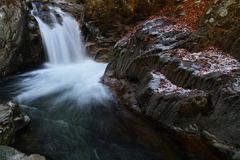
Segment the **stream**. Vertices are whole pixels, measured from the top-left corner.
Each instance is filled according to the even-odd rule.
[[[13,146],[19,150],[26,153],[36,153],[44,155],[49,159],[58,160],[176,160],[199,159],[189,153],[174,141],[168,138],[167,134],[148,121],[118,105],[115,95],[105,86],[99,82],[105,70],[107,64],[103,63],[98,63],[88,58],[85,53],[80,37],[80,32],[78,23],[69,15],[65,13],[59,8],[49,6],[50,11],[47,15],[51,19],[49,25],[40,18],[47,14],[41,8],[41,3],[33,3],[33,9],[32,13],[38,22],[43,40],[44,48],[48,61],[37,68],[27,72],[7,77],[0,79],[0,102],[3,103],[7,100],[14,100],[18,101],[24,113],[30,116],[31,122],[28,128],[23,133],[19,133]]]

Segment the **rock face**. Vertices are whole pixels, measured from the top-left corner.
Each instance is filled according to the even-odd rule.
[[[23,63],[21,65],[29,66],[31,64],[35,64],[40,62],[44,59],[43,52],[43,46],[42,42],[41,35],[38,24],[35,18],[30,14],[28,14],[28,19],[27,28],[28,26],[26,37],[26,50],[24,56],[22,57],[22,61]]]
[[[118,91],[121,100],[130,108],[136,112],[144,115],[150,119],[177,133],[183,133],[195,135],[203,140],[215,151],[224,156],[237,156],[239,148],[240,142],[238,138],[239,133],[239,106],[240,96],[239,87],[240,63],[231,56],[216,46],[223,43],[223,39],[216,35],[215,28],[206,32],[206,28],[194,29],[190,24],[195,24],[195,22],[187,23],[180,18],[174,18],[176,10],[167,17],[163,15],[152,17],[137,26],[116,44],[110,55],[110,62],[102,79],[103,83],[112,86],[113,89]],[[235,1],[212,1],[208,6],[220,5],[224,4],[228,7],[233,5]],[[231,47],[227,47],[229,43],[222,45],[221,48],[228,50],[232,50],[234,42]],[[200,25],[208,12],[205,12],[196,25]],[[190,6],[198,6],[198,2],[186,4]],[[227,16],[224,11],[218,14],[223,16]],[[211,43],[209,42],[215,37],[217,40]],[[207,37],[212,33],[212,37]]]
[[[30,118],[22,113],[19,106],[17,102],[13,101],[10,101],[10,102],[0,105],[0,145],[7,145],[12,144],[15,140],[15,132],[21,129],[26,126],[30,122]]]
[[[20,67],[25,64],[34,63],[39,60],[39,55],[42,50],[41,39],[36,29],[33,29],[34,21],[32,18],[27,19],[27,7],[24,0],[17,1],[11,0],[4,0],[0,2],[0,71],[1,77],[15,71]],[[30,27],[31,32],[28,32],[28,27]],[[28,24],[29,21],[29,26]]]
[[[6,146],[1,146],[0,144],[0,159],[3,160],[14,160],[12,159],[17,160],[46,160],[46,158],[42,156],[37,154],[33,154],[29,156],[25,155],[25,154],[18,151],[13,148]]]
[[[239,6],[240,2],[237,0],[214,0],[216,1],[211,1],[208,6],[207,6],[203,15],[199,20],[197,25],[200,27],[203,27],[202,35],[205,37],[209,37],[206,39],[206,44],[210,45],[214,45],[224,50],[224,51],[228,51],[233,57],[239,60],[240,60],[240,55],[239,50],[240,42],[239,40],[240,32],[239,22],[240,24],[239,13]]]

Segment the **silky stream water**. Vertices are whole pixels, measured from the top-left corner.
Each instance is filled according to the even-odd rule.
[[[46,14],[41,8],[41,3],[33,3],[33,9],[32,13],[38,21],[48,62],[33,71],[12,76],[1,79],[0,84],[1,89],[0,93],[1,101],[13,99],[18,101],[22,109],[31,119],[30,125],[26,131],[18,135],[13,146],[22,151],[28,153],[38,153],[46,156],[50,159],[59,160],[157,160],[162,159],[166,160],[189,159],[189,154],[169,139],[160,131],[148,122],[134,115],[118,105],[115,100],[113,93],[109,91],[107,87],[98,82],[103,74],[107,64],[94,62],[86,57],[80,37],[80,32],[78,23],[69,15],[55,7],[49,7],[50,11]],[[42,21],[42,17],[48,15],[51,20],[49,24]]]

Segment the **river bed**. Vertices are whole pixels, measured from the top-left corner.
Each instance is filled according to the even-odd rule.
[[[45,13],[41,8],[41,3],[33,3],[33,9],[32,13],[38,21],[45,51],[48,61],[37,68],[30,71],[3,78],[0,81],[0,102],[3,103],[9,100],[14,100],[18,101],[24,113],[30,116],[31,122],[28,128],[24,132],[19,133],[13,146],[19,150],[26,153],[36,153],[41,154],[53,160],[177,160],[198,159],[193,154],[189,153],[173,140],[169,139],[165,133],[148,121],[130,112],[126,109],[117,105],[115,93],[111,92],[107,87],[100,83],[100,79],[104,72],[107,65],[106,63],[98,63],[86,57],[80,37],[80,32],[78,23],[70,16],[62,11],[58,8],[49,6],[51,13]],[[38,17],[50,16],[51,20],[51,24],[47,24]],[[57,12],[58,18],[56,17]]]

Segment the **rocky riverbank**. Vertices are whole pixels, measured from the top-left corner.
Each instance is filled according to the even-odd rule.
[[[179,6],[164,10],[158,15],[152,17],[138,25],[122,39],[116,44],[110,55],[110,62],[103,78],[103,83],[112,87],[120,93],[120,99],[123,100],[128,107],[152,120],[177,133],[192,134],[194,138],[204,140],[206,145],[220,156],[217,158],[232,159],[239,159],[239,143],[238,139],[239,131],[239,87],[240,63],[236,60],[239,59],[237,48],[235,44],[238,43],[236,31],[240,29],[233,24],[229,29],[226,21],[219,17],[232,16],[229,20],[232,24],[233,22],[235,10],[232,8],[239,2],[219,1],[188,1]],[[220,30],[218,27],[225,28]]]
[[[20,107],[17,102],[13,101],[8,102],[4,104],[0,104],[0,159],[3,160],[10,160],[14,159],[19,160],[44,160],[46,159],[42,156],[35,154],[28,156],[23,153],[20,152],[11,147],[5,145],[9,145],[15,142],[15,133],[20,130],[21,130],[25,127],[30,123],[30,118],[21,111]]]
[[[183,2],[182,1],[159,3],[161,2],[146,2],[140,3],[131,1],[127,2],[123,1],[116,2],[102,1],[98,4],[93,1],[79,1],[74,3],[54,4],[73,15],[81,23],[83,37],[86,41],[86,49],[90,57],[101,62],[110,62],[102,79],[103,83],[110,86],[119,93],[119,100],[138,114],[142,114],[178,135],[176,139],[185,144],[191,150],[195,144],[190,145],[189,138],[193,141],[200,140],[204,146],[208,147],[219,156],[214,158],[234,159],[238,159],[238,127],[239,75],[239,58],[237,49],[238,37],[238,24],[236,2],[209,0],[199,1],[190,0]],[[209,154],[200,151],[202,147],[195,147],[195,152],[204,158],[210,158]],[[161,11],[146,20],[145,19],[156,12],[158,7],[164,7]],[[144,8],[144,14],[139,14],[138,8]],[[152,5],[156,8],[150,9]],[[139,24],[134,27],[137,22]]]

